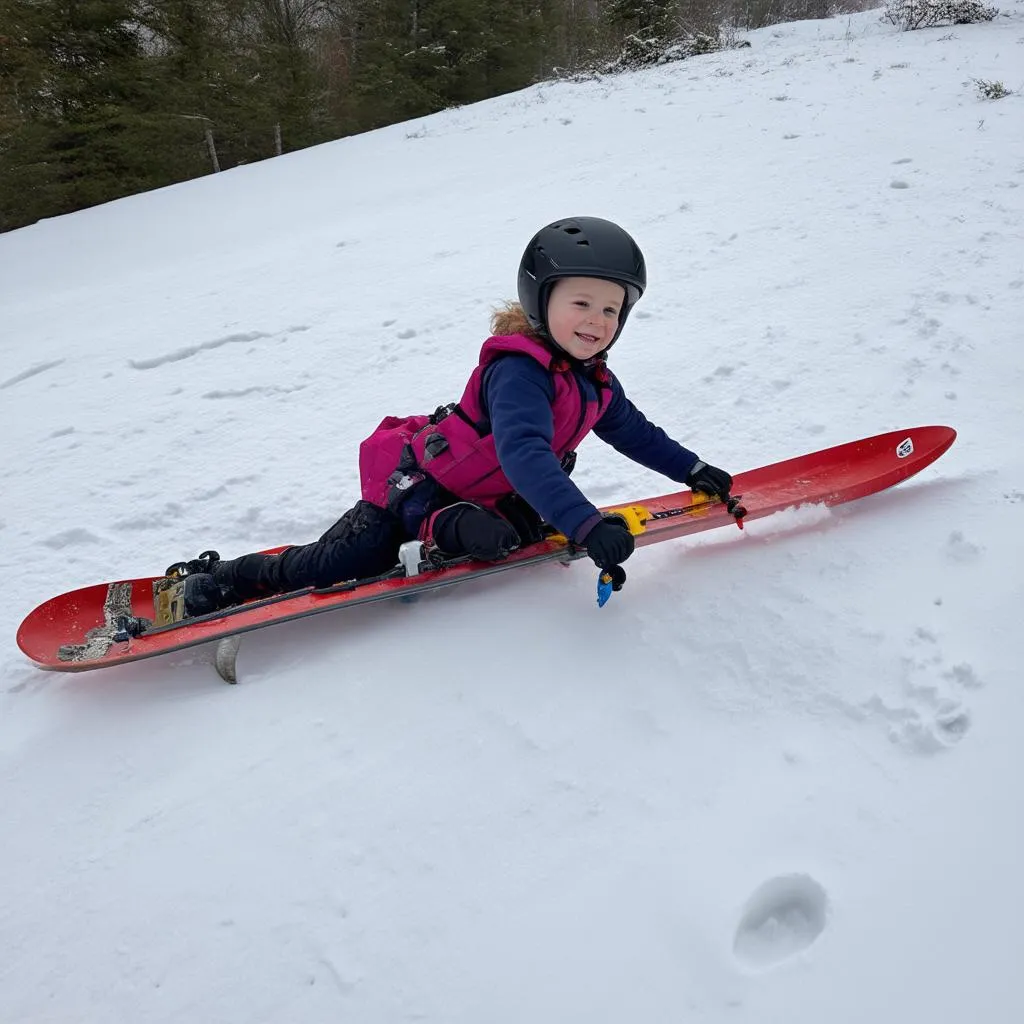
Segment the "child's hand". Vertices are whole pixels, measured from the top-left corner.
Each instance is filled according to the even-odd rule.
[[[615,567],[630,557],[635,547],[635,541],[624,520],[620,517],[613,515],[604,518],[587,533],[583,542],[588,554],[599,567],[603,569]]]
[[[730,493],[733,481],[732,477],[728,472],[699,460],[693,466],[685,482],[694,490],[700,491],[710,496],[725,499]]]

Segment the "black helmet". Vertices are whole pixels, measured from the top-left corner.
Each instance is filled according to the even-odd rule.
[[[547,304],[554,282],[565,277],[593,277],[612,281],[623,286],[626,294],[620,314],[618,329],[608,347],[616,340],[632,307],[640,298],[646,288],[646,267],[642,252],[629,234],[613,222],[594,217],[577,217],[557,221],[541,229],[528,244],[519,266],[518,289],[520,303],[532,326],[548,335]]]

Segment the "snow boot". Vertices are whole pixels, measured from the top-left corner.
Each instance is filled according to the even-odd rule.
[[[234,590],[228,569],[230,562],[222,562],[217,551],[209,550],[204,552],[195,559],[174,563],[165,570],[165,577],[155,585],[155,594],[163,595],[162,602],[158,602],[158,620],[164,618],[170,621],[178,621],[182,618],[206,615],[241,602],[243,598]],[[168,605],[161,614],[160,603]]]
[[[237,598],[219,584],[213,573],[196,573],[185,576],[183,590],[185,614],[190,617],[206,615],[238,603]]]
[[[208,571],[186,575],[184,581],[184,599],[186,615],[193,616],[209,614],[251,599],[268,596],[286,589],[277,578],[279,566],[278,556],[259,553],[252,553],[224,562],[218,559],[212,563]]]

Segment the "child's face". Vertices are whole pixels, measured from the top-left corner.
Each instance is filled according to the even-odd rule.
[[[585,360],[596,356],[610,344],[618,327],[620,313],[625,297],[625,289],[620,285],[598,278],[572,277],[558,280],[551,291],[547,308],[547,325],[552,338],[565,351],[576,359]]]

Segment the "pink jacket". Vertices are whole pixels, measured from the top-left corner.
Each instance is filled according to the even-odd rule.
[[[525,354],[537,360],[552,374],[554,386],[552,450],[560,458],[576,447],[600,419],[608,400],[608,389],[598,389],[599,401],[585,401],[569,363],[538,341],[523,335],[489,337],[482,347],[479,361],[458,404],[438,408],[432,416],[386,417],[360,447],[359,463],[363,498],[383,507],[388,505],[392,487],[401,486],[403,476],[411,483],[417,471],[427,474],[460,499],[491,507],[514,490],[502,470],[483,405],[483,384],[487,367],[496,359],[509,354]]]

